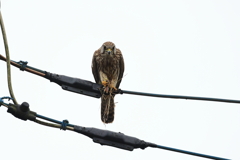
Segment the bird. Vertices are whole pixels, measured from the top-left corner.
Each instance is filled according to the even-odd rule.
[[[102,122],[106,124],[108,123],[112,123],[114,119],[114,110],[115,106],[114,99],[115,94],[112,92],[117,91],[119,87],[122,80],[123,75],[124,71],[124,60],[121,52],[120,49],[116,48],[115,44],[112,42],[108,41],[102,44],[102,45],[99,49],[94,52],[92,60],[92,67],[91,65],[93,75],[96,83],[103,85],[101,100],[101,118]]]

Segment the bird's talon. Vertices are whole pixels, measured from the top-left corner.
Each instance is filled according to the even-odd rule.
[[[102,81],[102,85],[106,87],[108,85],[108,81]]]
[[[115,90],[117,90],[117,88],[112,85],[110,85],[110,89],[111,88]]]

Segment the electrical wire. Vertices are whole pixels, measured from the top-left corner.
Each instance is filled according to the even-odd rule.
[[[184,99],[188,100],[188,99],[192,100],[196,100],[211,101],[219,102],[234,103],[240,103],[240,100],[224,99],[217,98],[201,97],[186,96],[176,95],[169,95],[159,94],[149,93],[139,92],[123,90],[120,90],[119,94],[128,94],[144,96],[156,97],[167,98]]]
[[[194,100],[211,101],[218,102],[235,103],[240,103],[240,100],[226,99],[217,98],[203,97],[184,96],[180,95],[169,95],[161,94],[149,93],[141,92],[131,91],[123,90],[119,89],[115,94],[126,94],[142,96],[156,97],[165,98],[183,99],[190,100]],[[24,70],[33,74],[46,78],[46,71],[43,71],[39,69],[26,65],[25,64]],[[16,62],[11,60],[10,63],[14,66],[21,69],[22,68],[21,61],[20,62]],[[6,58],[0,54],[0,60],[6,61]],[[58,76],[59,85],[60,84],[60,80]],[[49,80],[52,82],[53,82],[53,80]],[[78,88],[76,89],[80,89],[82,88]],[[77,86],[80,87],[80,86],[81,85]],[[70,76],[69,78],[71,78]],[[75,85],[74,87],[76,87]],[[96,98],[98,98],[97,96]]]
[[[209,155],[207,155],[199,153],[192,152],[184,150],[174,148],[163,146],[150,143],[149,144],[150,147],[162,149],[172,151],[181,153],[190,155],[197,156],[199,157],[212,159],[217,160],[229,160],[229,159],[218,157],[213,156]]]
[[[14,103],[14,104],[18,104],[13,92],[11,80],[11,68],[10,64],[11,64],[17,67],[21,67],[19,66],[21,65],[15,62],[12,62],[10,59],[9,49],[7,39],[6,33],[4,25],[2,15],[0,10],[0,22],[2,33],[4,44],[6,56],[6,58],[1,55],[0,54],[0,59],[5,60],[7,64],[7,76],[9,92],[11,96]],[[35,122],[39,124],[51,127],[57,128],[61,128],[61,125],[50,123],[49,123],[36,119]],[[32,69],[27,68],[26,70],[30,72],[31,73],[44,77],[45,75],[45,74],[38,71],[36,71]],[[65,127],[69,130],[73,130],[73,127],[66,126],[68,127]],[[9,106],[3,103],[2,104],[0,104],[4,106],[7,107]]]
[[[10,63],[12,63],[14,65],[19,67],[19,64],[10,61],[10,57],[8,45],[7,40],[6,33],[2,17],[1,12],[0,10],[0,22],[3,38],[5,48],[6,56],[7,68],[8,86],[10,94],[15,105],[17,105],[18,104],[14,95],[12,87],[11,78],[11,70]],[[158,145],[153,145],[150,147],[160,148],[174,151],[203,157],[208,158],[218,159],[220,158],[216,157],[205,155],[200,154],[186,151],[172,148],[162,146]],[[179,96],[173,96],[169,97],[169,95],[161,95],[146,93],[137,92],[127,91],[123,91],[122,89],[122,93],[126,93],[130,94],[141,95],[157,97],[175,98],[179,98]],[[48,123],[37,119],[33,122],[43,125],[56,128],[60,128],[63,127],[59,124]],[[62,122],[52,119],[39,115],[37,115],[37,117],[54,122],[55,123],[60,123]],[[40,73],[39,71],[34,71],[34,67],[33,70],[28,68],[28,71],[35,74],[42,76],[44,76],[44,73]],[[74,126],[72,125],[69,126],[66,126],[65,130],[66,129],[73,131],[74,131]],[[200,100],[211,100],[214,98],[201,98],[200,96]],[[190,97],[186,98],[184,99],[196,99],[196,97]],[[2,103],[0,104],[8,108],[8,105],[4,103]],[[236,103],[235,100],[231,100],[230,103]],[[224,99],[220,99],[220,100],[221,101],[225,101]],[[215,100],[215,101],[219,101],[219,100]],[[2,57],[0,58],[1,60],[2,58]],[[183,97],[182,95],[181,98]]]
[[[37,114],[36,117],[41,118],[48,121],[54,122],[54,123],[50,123],[37,119],[33,122],[46,126],[50,127],[62,129],[60,128],[63,126],[59,125],[63,123],[59,121],[58,121],[54,119],[53,119],[40,115]],[[66,129],[69,130],[74,131],[74,127],[73,129],[74,126],[71,124],[68,125],[70,126],[66,126]],[[8,108],[9,106],[9,104],[3,103],[4,102],[0,103],[0,105],[2,105]],[[57,124],[53,124],[55,123],[59,123]]]
[[[11,96],[13,99],[14,104],[18,104],[13,92],[11,80],[11,73],[10,58],[8,45],[6,33],[4,25],[2,15],[0,10],[0,23],[2,32],[3,38],[5,49],[6,56],[7,68],[7,76],[8,84],[9,92]]]
[[[8,105],[4,103],[2,103],[0,104],[8,108]]]
[[[43,77],[45,77],[45,76],[44,72],[39,70],[39,69],[34,68],[26,67],[25,70],[33,74]],[[21,66],[20,64],[14,61],[11,61],[10,59],[10,64],[18,68],[22,67]],[[5,57],[0,54],[0,60],[7,61],[7,59]]]
[[[61,128],[61,125],[57,124],[50,123],[46,122],[36,119],[35,121],[36,123],[50,127],[57,128]],[[73,127],[68,126],[65,128],[72,131],[75,129]]]

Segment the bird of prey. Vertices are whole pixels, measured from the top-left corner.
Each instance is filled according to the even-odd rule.
[[[122,54],[120,50],[116,48],[115,44],[111,42],[105,42],[99,49],[95,51],[93,56],[92,63],[92,72],[96,83],[101,84],[104,86],[103,88],[101,100],[101,119],[103,123],[112,123],[114,119],[114,109],[115,105],[114,100],[114,96],[113,91],[118,89],[122,79],[124,70],[124,62]]]

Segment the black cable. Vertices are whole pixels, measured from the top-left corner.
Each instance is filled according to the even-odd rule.
[[[158,148],[167,150],[177,152],[191,155],[205,158],[217,160],[230,160],[228,159],[222,158],[209,155],[206,155],[198,153],[187,151],[174,148],[163,146],[150,143],[149,142],[149,147]]]
[[[139,92],[123,90],[119,90],[118,93],[123,94],[127,94],[138,95],[145,96],[156,97],[167,98],[184,99],[188,100],[188,99],[192,100],[196,100],[213,101],[219,102],[236,103],[240,103],[240,100],[223,99],[217,98],[200,97],[187,96],[175,95],[171,95],[157,94],[149,93]]]
[[[114,147],[126,150],[131,151],[138,148],[144,149],[148,147],[158,148],[182,153],[200,157],[219,160],[228,160],[226,159],[202,154],[173,148],[157,145],[152,143],[146,142],[137,138],[125,135],[122,133],[118,132],[114,132],[95,128],[91,128],[79,126],[71,124],[66,120],[60,121],[47,117],[40,115],[35,112],[31,111],[27,102],[24,102],[20,105],[11,104],[7,104],[2,101],[5,99],[11,99],[8,97],[4,97],[0,98],[0,105],[2,104],[8,108],[7,112],[10,113],[17,118],[21,119],[22,120],[30,120],[43,125],[56,128],[59,128],[63,130],[70,130],[84,135],[87,136],[93,140],[93,142],[98,143],[102,145],[105,145]],[[52,122],[54,123],[49,123],[35,119],[38,118],[48,121]]]
[[[100,98],[102,93],[99,91],[102,89],[102,85],[85,80],[57,74],[55,74],[38,69],[27,65],[27,62],[21,61],[19,62],[11,61],[11,64],[21,69],[45,78],[50,80],[52,82],[56,83],[62,87],[62,89],[80,94],[81,94],[97,98]],[[132,91],[123,90],[120,89],[114,93],[117,94],[127,94],[154,97],[167,98],[183,99],[196,100],[213,101],[217,102],[236,103],[240,103],[240,100],[224,99],[217,98],[201,97],[186,96],[176,95],[170,95],[160,94],[148,93]],[[0,60],[6,61],[6,58],[1,55],[0,56]]]

